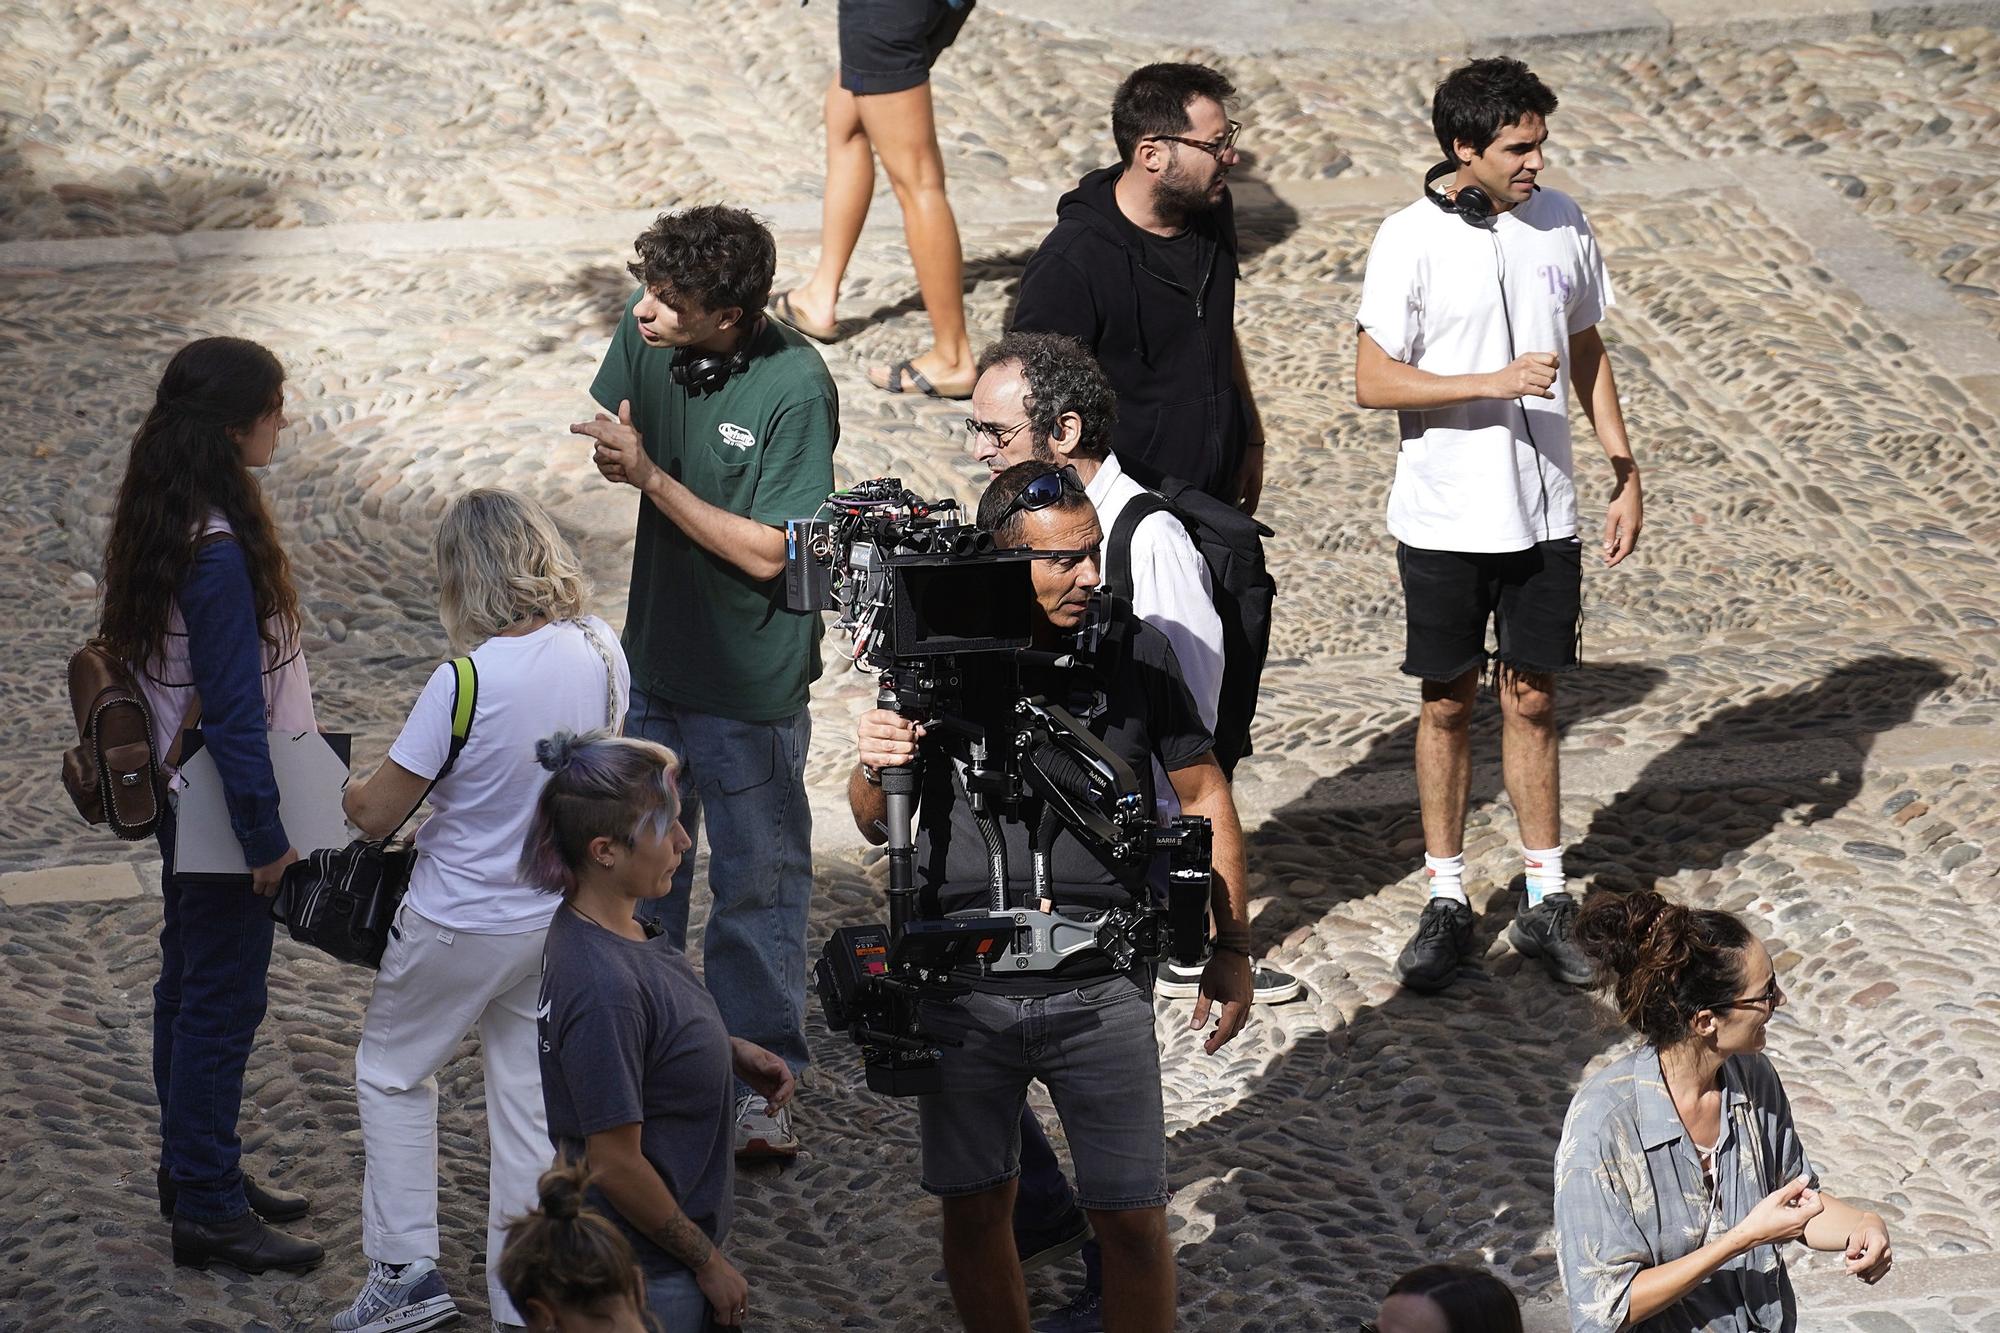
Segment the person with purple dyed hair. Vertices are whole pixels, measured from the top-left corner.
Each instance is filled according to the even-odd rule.
[[[643,1273],[649,1309],[667,1333],[741,1324],[749,1314],[749,1285],[721,1251],[733,1214],[736,1079],[756,1090],[772,1113],[789,1102],[795,1086],[790,1068],[779,1055],[729,1034],[713,998],[686,957],[657,926],[637,920],[635,908],[673,892],[675,872],[692,841],[678,822],[677,758],[661,744],[595,733],[555,735],[536,744],[536,758],[551,774],[537,804],[521,858],[521,878],[563,898],[547,933],[539,1016],[542,1080],[550,1135],[564,1161],[586,1161],[593,1177],[588,1203],[614,1221],[631,1242]]]

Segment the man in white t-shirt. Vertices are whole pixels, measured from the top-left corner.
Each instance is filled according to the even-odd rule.
[[[995,476],[1020,462],[1041,461],[1070,466],[1093,506],[1106,541],[1099,560],[1107,587],[1122,580],[1110,536],[1127,504],[1148,491],[1125,472],[1111,447],[1117,396],[1089,350],[1073,337],[1058,333],[1014,331],[981,352],[967,426],[971,453]],[[1132,529],[1126,569],[1134,615],[1165,634],[1205,726],[1214,728],[1224,670],[1224,630],[1212,598],[1209,569],[1186,526],[1172,511],[1160,511],[1143,517]],[[1087,1232],[1061,1169],[1031,1109],[1024,1109],[1015,1226],[1017,1248],[1027,1268],[1071,1252]],[[1295,998],[1302,988],[1295,976],[1257,962],[1252,968],[1253,1003],[1276,1003]],[[1197,995],[1203,967],[1182,968],[1164,959],[1157,969],[1154,995],[1175,998]],[[1155,759],[1153,781],[1158,816],[1163,822],[1181,812],[1171,784]],[[1085,1250],[1086,1286],[1078,1300],[1089,1306],[1099,1298],[1100,1276],[1093,1247]]]
[[[1509,931],[1509,942],[1567,983],[1584,984],[1592,970],[1570,935],[1577,904],[1563,886],[1554,677],[1578,666],[1582,561],[1567,412],[1573,389],[1611,465],[1613,482],[1600,541],[1603,563],[1616,566],[1634,547],[1643,521],[1640,485],[1598,323],[1613,297],[1594,235],[1578,206],[1565,194],[1536,185],[1556,96],[1520,61],[1490,57],[1461,66],[1438,85],[1432,124],[1447,158],[1426,177],[1423,197],[1383,221],[1370,252],[1358,316],[1357,403],[1399,412],[1401,445],[1387,514],[1407,606],[1405,672],[1423,680],[1416,757],[1431,899],[1396,968],[1404,985],[1425,992],[1447,987],[1472,945],[1473,916],[1463,884],[1462,838],[1469,793],[1469,723],[1492,620],[1496,687],[1502,707],[1505,783],[1521,827],[1527,901]]]

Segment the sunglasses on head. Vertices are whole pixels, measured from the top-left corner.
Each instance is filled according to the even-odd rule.
[[[1072,465],[1065,465],[1061,468],[1035,476],[996,518],[992,526],[995,531],[1003,527],[1016,514],[1036,511],[1059,503],[1065,493],[1083,496],[1087,494]]]

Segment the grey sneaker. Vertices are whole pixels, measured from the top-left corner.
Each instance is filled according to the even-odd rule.
[[[455,1320],[460,1315],[431,1259],[420,1259],[403,1266],[399,1274],[389,1265],[372,1262],[361,1292],[349,1308],[332,1319],[331,1326],[335,1333],[409,1333],[439,1327]]]
[[[1575,986],[1588,985],[1596,973],[1592,961],[1576,944],[1573,937],[1574,920],[1581,906],[1567,891],[1547,894],[1541,903],[1518,913],[1508,931],[1508,943],[1525,957],[1540,959],[1550,976],[1563,983]]]
[[[1398,957],[1395,973],[1406,988],[1426,993],[1440,991],[1449,985],[1454,978],[1459,965],[1472,949],[1475,918],[1470,906],[1448,897],[1433,897],[1425,905],[1417,931]]]
[[[740,1160],[788,1160],[797,1156],[801,1145],[794,1131],[790,1105],[770,1110],[761,1096],[745,1095],[736,1101],[735,1155]]]
[[[1275,967],[1253,962],[1253,1004],[1276,1004],[1292,1000],[1302,993],[1303,987],[1298,978]],[[1166,998],[1195,998],[1199,993],[1199,985],[1203,970],[1202,966],[1188,967],[1163,959],[1156,968],[1155,995]]]

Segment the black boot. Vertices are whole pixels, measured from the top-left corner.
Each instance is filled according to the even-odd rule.
[[[311,1207],[310,1199],[302,1194],[265,1187],[246,1175],[243,1182],[247,1202],[254,1213],[266,1222],[279,1223],[294,1221],[306,1215]],[[177,1187],[164,1166],[157,1168],[156,1177],[160,1211],[163,1218],[173,1218]]]
[[[172,1255],[175,1265],[206,1269],[213,1263],[221,1263],[249,1274],[259,1274],[271,1269],[296,1272],[311,1269],[320,1263],[325,1255],[319,1243],[300,1239],[270,1228],[248,1211],[235,1219],[218,1223],[202,1223],[176,1215],[172,1230]]]

